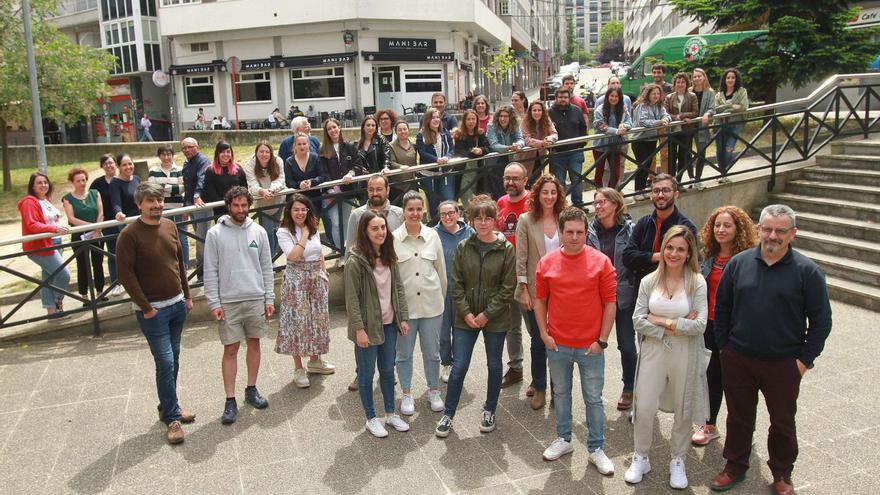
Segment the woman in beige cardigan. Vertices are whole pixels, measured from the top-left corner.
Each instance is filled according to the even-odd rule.
[[[688,228],[674,225],[664,236],[658,269],[643,279],[641,283],[633,317],[634,327],[639,336],[640,350],[636,376],[634,400],[634,452],[631,466],[625,474],[625,481],[638,484],[651,469],[648,457],[651,447],[655,417],[658,409],[675,413],[671,442],[670,487],[683,490],[688,485],[684,462],[692,431],[692,424],[702,424],[708,415],[708,390],[706,376],[707,357],[703,339],[708,313],[706,283],[700,273],[694,236]]]
[[[517,285],[514,296],[519,300],[531,339],[531,371],[532,381],[526,395],[531,395],[531,407],[535,410],[542,409],[546,402],[547,370],[546,349],[540,335],[533,309],[535,297],[535,278],[537,263],[546,253],[559,247],[558,219],[561,212],[566,206],[564,190],[560,182],[553,175],[541,175],[532,186],[529,210],[519,217],[516,232],[516,259]]]

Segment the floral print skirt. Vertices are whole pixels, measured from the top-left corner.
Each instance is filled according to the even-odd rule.
[[[327,274],[321,267],[321,261],[300,261],[288,263],[284,273],[281,294],[281,304],[279,329],[274,350],[278,353],[301,357],[327,354],[329,350],[329,311],[328,307],[329,285]]]

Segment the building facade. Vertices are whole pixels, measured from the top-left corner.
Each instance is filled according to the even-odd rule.
[[[713,32],[713,25],[700,26],[698,22],[684,16],[669,3],[662,0],[624,0],[624,51],[628,58],[635,58],[643,49],[647,47],[658,38],[668,36],[675,36],[691,34],[708,33]]]
[[[611,21],[624,21],[625,0],[567,0],[566,11],[566,19],[573,19],[574,25],[575,37],[585,50],[591,51],[599,47],[599,41],[603,27]]]

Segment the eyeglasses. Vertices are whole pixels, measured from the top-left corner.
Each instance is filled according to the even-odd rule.
[[[453,211],[440,212],[439,215],[442,218],[447,217],[451,217],[459,214],[457,213],[460,213],[456,210],[451,210]]]
[[[652,194],[657,195],[663,194],[664,195],[672,194],[675,191],[671,188],[654,188],[651,190]]]
[[[760,226],[760,232],[765,235],[770,235],[775,232],[777,236],[782,236],[788,234],[793,228],[775,228]]]
[[[502,181],[516,183],[521,182],[526,179],[523,177],[516,177],[504,176]]]
[[[604,199],[602,200],[596,200],[594,201],[594,205],[599,206],[603,206],[611,202],[608,200],[604,200]]]

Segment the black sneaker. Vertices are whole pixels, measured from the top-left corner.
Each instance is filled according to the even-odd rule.
[[[235,422],[237,418],[238,411],[237,402],[235,398],[226,400],[223,414],[221,418],[221,424],[231,424]]]
[[[444,414],[435,429],[435,435],[440,438],[445,438],[449,435],[453,428],[452,418]]]
[[[251,387],[246,387],[245,392],[245,401],[249,404],[255,408],[260,409],[264,409],[268,407],[268,401],[263,397],[259,393],[255,386]]]
[[[495,414],[496,413],[484,410],[482,415],[482,419],[480,423],[480,431],[484,433],[492,432],[495,428]]]

